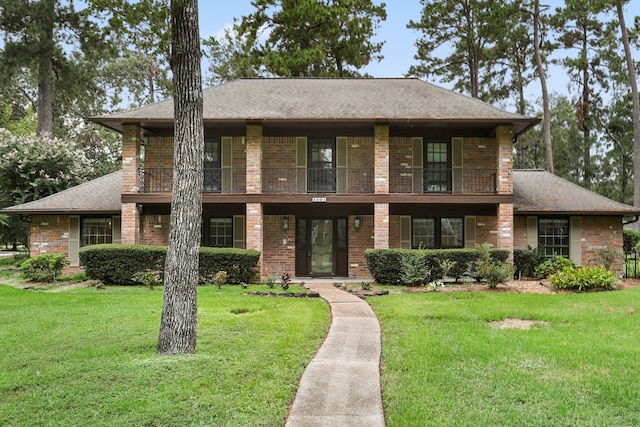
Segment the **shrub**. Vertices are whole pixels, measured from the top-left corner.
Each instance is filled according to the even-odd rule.
[[[93,245],[80,249],[80,259],[88,277],[110,284],[130,285],[140,283],[131,279],[136,273],[148,270],[155,271],[163,271],[167,247],[159,246],[129,245],[120,245],[109,244],[105,245]],[[200,263],[199,276],[204,279],[213,278],[218,271],[227,271],[227,283],[236,283],[249,282],[255,274],[255,268],[259,260],[260,252],[231,248],[217,248],[201,247],[200,252]]]
[[[152,270],[146,270],[144,271],[140,271],[134,274],[131,279],[132,281],[137,282],[148,287],[151,290],[153,290],[155,286],[159,286],[162,282],[161,276],[161,272]]]
[[[615,263],[616,259],[622,258],[623,254],[618,250],[611,248],[606,247],[602,247],[595,250],[595,256],[592,258],[592,262],[598,265],[603,267],[608,270]]]
[[[55,281],[57,277],[61,275],[63,268],[70,264],[63,254],[52,255],[54,254],[43,254],[26,260],[21,264],[21,269],[26,279],[32,281],[47,281],[45,282]]]
[[[489,251],[491,247],[487,244],[475,245],[479,253],[479,257],[476,266],[476,275],[477,279],[486,281],[489,288],[494,289],[496,288],[498,284],[509,278],[513,277],[516,268],[511,264],[503,261],[492,259]]]
[[[457,281],[464,276],[474,274],[474,264],[480,253],[475,249],[450,249],[434,250],[392,249],[371,249],[364,252],[369,271],[376,282],[381,284],[396,285],[403,285],[408,283],[403,278],[403,257],[414,254],[424,259],[426,274],[423,283],[432,282],[444,278],[445,276],[453,278]],[[489,251],[492,260],[503,261],[507,259],[510,252],[506,250],[493,249]]]
[[[640,233],[636,232],[632,230],[623,230],[623,249],[625,253],[632,252],[637,245],[640,241]]]
[[[402,264],[402,268],[401,279],[404,284],[412,286],[419,286],[423,285],[430,274],[430,272],[427,268],[423,254],[418,252],[412,253],[404,253],[401,258]]]
[[[533,277],[536,268],[545,261],[544,251],[540,248],[532,248],[529,246],[527,250],[518,249],[514,250],[514,264],[516,272],[520,272],[523,277]]]
[[[598,289],[610,290],[619,282],[614,272],[608,270],[601,266],[594,266],[579,268],[572,266],[567,266],[550,277],[551,284],[556,289],[565,289],[582,291]]]
[[[575,264],[570,259],[566,258],[556,255],[555,255],[550,259],[548,259],[537,267],[534,272],[535,277],[540,278],[546,278],[559,271],[566,267],[575,267]]]

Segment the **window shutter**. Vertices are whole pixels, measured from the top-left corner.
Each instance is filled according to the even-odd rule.
[[[115,244],[121,244],[121,216],[113,216],[112,219],[112,243]]]
[[[297,171],[296,182],[297,182],[296,187],[298,193],[307,193],[307,137],[296,137],[296,173]]]
[[[459,194],[463,192],[463,138],[459,137],[453,137],[452,140],[452,190],[454,194]]]
[[[337,178],[336,176],[337,193],[347,193],[347,167],[348,163],[347,152],[347,137],[338,137],[336,140],[336,170]]]
[[[424,189],[423,174],[424,163],[423,152],[423,138],[419,137],[413,137],[412,140],[412,169],[413,189],[412,187],[413,193],[423,193]]]
[[[79,260],[80,234],[80,216],[69,216],[69,249],[68,247],[70,266],[75,267],[80,265]]]
[[[411,216],[400,216],[400,249],[412,249],[411,240]]]
[[[538,225],[538,218],[535,216],[527,216],[527,246],[533,248],[537,248],[539,244]]]
[[[245,215],[238,215],[233,217],[233,247],[238,248],[245,249]]]
[[[464,216],[464,235],[465,243],[464,248],[475,248],[476,242],[476,236],[477,216]]]
[[[569,237],[570,241],[569,248],[569,255],[571,260],[578,266],[582,266],[581,227],[581,217],[570,217],[570,230]]]
[[[233,161],[233,137],[221,137],[221,145],[222,189],[222,193],[228,193],[232,192],[233,188],[233,171],[232,167]]]

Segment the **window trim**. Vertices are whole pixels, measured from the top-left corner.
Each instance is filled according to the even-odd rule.
[[[569,217],[548,217],[546,218],[538,218],[538,228],[537,236],[538,248],[544,250],[545,258],[551,258],[556,255],[569,259],[571,255],[570,251],[571,243],[571,223]],[[566,244],[558,245],[553,244],[549,245],[543,244],[542,235],[543,230],[542,223],[544,221],[562,221],[565,223],[566,233],[561,235],[554,234],[548,235],[543,235],[548,239],[555,239],[559,235],[561,239],[565,239]],[[566,253],[556,251],[555,248],[566,249]],[[552,249],[552,253],[548,253],[548,249]]]
[[[80,219],[80,225],[79,246],[82,247],[95,245],[100,244],[113,244],[113,217],[91,216],[87,217],[83,216]],[[86,233],[85,223],[92,220],[104,220],[99,222],[104,222],[108,223],[108,232],[110,233],[96,234]],[[97,241],[94,243],[88,242],[84,239],[87,237],[96,237],[97,239],[103,241]]]
[[[431,249],[463,249],[465,246],[465,217],[444,216],[442,217],[417,217],[411,216],[411,249],[419,249],[421,245],[415,246],[415,220],[433,220],[434,232],[433,240],[434,244],[433,246],[422,246],[422,248]],[[460,246],[447,246],[442,244],[442,221],[446,219],[459,220],[462,228],[462,234],[460,237]]]

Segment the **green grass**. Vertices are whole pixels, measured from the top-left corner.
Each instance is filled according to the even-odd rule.
[[[640,388],[637,383],[640,363],[640,287],[623,291],[581,294],[547,295],[492,293],[436,293],[393,295],[368,300],[381,320],[383,335],[383,398],[389,426],[578,426],[640,426]],[[529,330],[497,329],[490,326],[489,321],[516,318],[544,321],[549,323]]]
[[[194,356],[162,357],[155,355],[163,292],[140,287],[108,287],[104,290],[87,288],[58,293],[20,290],[0,284],[0,340],[2,351],[0,362],[0,426],[72,426],[81,425],[104,426],[187,426],[191,425],[234,426],[274,426],[283,424],[288,406],[296,391],[299,379],[306,365],[314,356],[326,333],[329,323],[327,304],[319,298],[283,298],[247,296],[239,286],[199,287],[199,320],[197,352]]]

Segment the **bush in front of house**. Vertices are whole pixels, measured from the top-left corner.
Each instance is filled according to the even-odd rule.
[[[415,249],[370,249],[365,251],[365,257],[369,271],[376,282],[381,284],[398,285],[416,284],[420,281],[426,283],[442,279],[445,273],[443,266],[450,266],[447,276],[457,280],[466,275],[474,275],[475,263],[479,258],[480,252],[476,249],[435,249],[431,250]],[[504,262],[508,258],[510,251],[494,249],[489,251],[492,260]],[[407,276],[406,265],[410,265],[416,269]],[[405,279],[416,278],[410,283],[405,283]],[[424,271],[424,278],[417,276],[422,276]]]
[[[623,249],[625,253],[629,253],[633,251],[640,242],[640,233],[632,230],[623,230]]]
[[[545,262],[546,258],[544,254],[544,250],[541,248],[533,248],[529,246],[527,250],[519,249],[514,249],[514,264],[516,273],[524,277],[534,277],[535,269],[541,264]]]
[[[87,277],[110,284],[127,285],[135,285],[140,283],[132,278],[138,273],[148,271],[163,271],[166,254],[166,247],[162,246],[128,245],[120,245],[109,244],[105,245],[94,245],[82,248],[80,252],[80,263],[84,266]],[[230,248],[218,248],[200,247],[200,269],[199,274],[203,282],[209,280],[219,271],[228,271],[227,283],[233,283],[249,282],[253,276],[260,256],[260,252]]]
[[[610,290],[618,283],[618,279],[615,273],[601,266],[592,266],[577,268],[574,266],[568,266],[550,276],[550,282],[555,289],[562,290],[575,290],[579,291],[598,290]]]
[[[27,280],[32,281],[39,281],[48,282],[55,281],[57,277],[61,276],[62,270],[65,266],[69,265],[69,260],[62,254],[43,254],[35,257],[26,259],[21,265],[21,270]]]
[[[539,278],[546,278],[560,271],[566,267],[575,267],[575,263],[571,260],[557,255],[555,255],[551,258],[546,260],[535,269],[534,273],[534,277]]]

